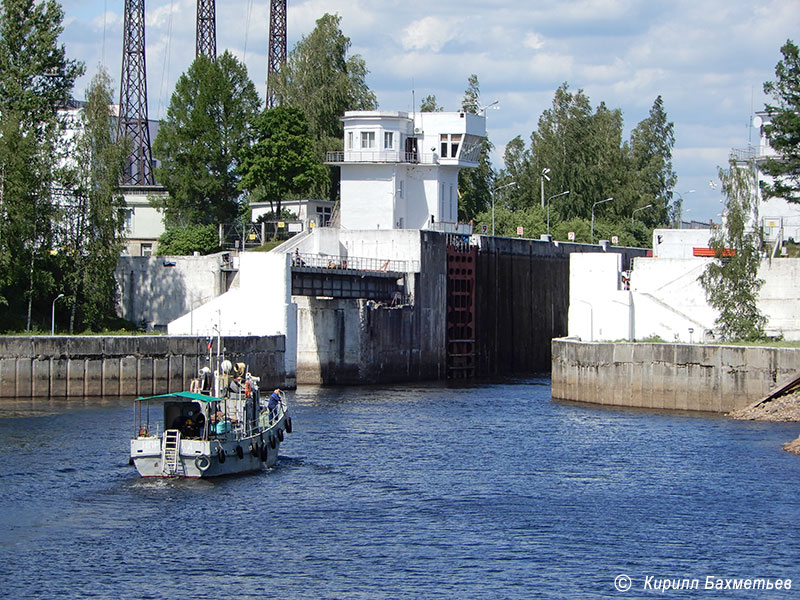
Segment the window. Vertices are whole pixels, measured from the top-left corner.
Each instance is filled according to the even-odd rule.
[[[384,149],[392,149],[393,147],[393,132],[384,132]]]
[[[142,243],[141,246],[141,256],[145,257],[149,257],[152,256],[152,244],[150,243]]]
[[[347,149],[352,149],[353,147],[354,136],[352,131],[349,131],[347,135]]]
[[[125,224],[124,226],[127,231],[132,231],[133,225],[133,209],[125,209]]]
[[[458,156],[458,152],[461,140],[461,134],[452,134],[451,137],[451,149],[450,156],[454,158]]]
[[[404,198],[404,184],[403,180],[399,180],[398,182],[397,193],[399,198]]]
[[[447,158],[448,154],[448,134],[441,134],[440,137],[440,154],[442,158]]]
[[[374,130],[369,132],[361,132],[361,149],[371,149],[375,148],[375,134]]]
[[[440,134],[440,139],[441,157],[446,158],[449,156],[451,158],[457,158],[462,138],[462,134]]]

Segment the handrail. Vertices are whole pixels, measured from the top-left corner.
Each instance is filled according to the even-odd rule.
[[[292,256],[292,267],[321,268],[343,270],[379,272],[379,273],[396,272],[400,273],[419,272],[420,268],[419,261],[393,260],[391,259],[342,256],[304,253],[295,252]]]

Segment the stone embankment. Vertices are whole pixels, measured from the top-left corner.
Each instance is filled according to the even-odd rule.
[[[731,412],[729,416],[738,420],[752,420],[776,422],[800,422],[800,389],[791,393],[763,402],[759,402],[744,409]],[[800,437],[782,445],[783,449],[789,452],[800,455]]]

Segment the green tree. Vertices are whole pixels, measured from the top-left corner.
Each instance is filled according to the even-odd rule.
[[[765,161],[761,167],[763,171],[775,178],[773,182],[764,186],[764,194],[768,197],[780,197],[792,202],[800,202],[800,53],[797,46],[790,39],[781,48],[782,58],[775,67],[776,81],[764,83],[764,92],[773,98],[774,104],[767,104],[766,109],[770,114],[772,122],[763,128],[771,146],[778,153],[779,158]]]
[[[347,110],[373,110],[377,108],[376,96],[366,84],[367,68],[365,62],[359,54],[347,55],[352,42],[341,31],[341,16],[325,14],[316,23],[315,29],[307,36],[300,39],[275,77],[275,97],[279,105],[299,108],[307,119],[310,135],[315,141],[316,151],[322,158],[327,151],[342,150],[343,125],[340,119]],[[338,169],[331,167],[327,181],[311,190],[311,194],[321,197],[330,196],[333,200],[338,194]]]
[[[668,121],[664,108],[662,97],[658,96],[654,102],[648,117],[640,122],[631,134],[630,147],[631,169],[633,175],[635,196],[638,204],[635,208],[652,204],[652,208],[642,212],[640,218],[649,225],[658,226],[670,223],[679,207],[672,203],[672,193],[676,180],[676,175],[672,167],[672,149],[675,143],[673,122]]]
[[[420,112],[442,112],[444,109],[438,103],[435,95],[429,95],[422,99],[420,106]]]
[[[154,154],[162,163],[156,170],[156,179],[169,191],[169,197],[159,205],[165,209],[165,221],[169,225],[207,224],[232,222],[237,217],[239,194],[239,166],[242,152],[251,144],[251,125],[260,109],[260,100],[244,65],[227,50],[213,61],[205,56],[198,56],[187,71],[178,80],[167,113],[154,144]]]
[[[181,227],[169,227],[159,236],[157,252],[158,256],[168,256],[191,255],[196,251],[204,255],[219,251],[219,238],[217,228],[211,224],[206,225],[193,225]]]
[[[115,128],[109,108],[114,102],[109,74],[102,68],[92,80],[87,93],[87,100],[81,111],[78,134],[68,149],[69,162],[60,172],[62,190],[68,199],[60,206],[62,250],[66,253],[64,279],[68,300],[71,306],[69,330],[74,331],[76,327],[98,330],[110,319],[115,319],[117,294],[114,271],[124,244],[124,200],[119,185],[129,147],[128,140],[115,140]]]
[[[309,133],[308,124],[302,111],[298,108],[279,106],[263,112],[254,122],[255,143],[243,153],[243,158],[240,170],[242,175],[241,188],[253,193],[259,191],[269,202],[275,202],[277,206],[276,213],[281,215],[282,209],[281,204],[284,199],[291,196],[299,196],[320,185],[326,179],[326,171],[314,149],[314,142]]]
[[[462,168],[459,172],[458,188],[459,192],[459,221],[469,221],[490,206],[493,182],[495,175],[490,159],[490,154],[494,146],[486,136],[483,141],[477,168]],[[462,111],[478,115],[480,92],[479,83],[477,75],[473,74],[469,76],[461,107]]]
[[[752,341],[764,338],[766,320],[757,307],[758,293],[764,282],[757,275],[761,260],[762,239],[760,230],[747,231],[747,221],[758,222],[757,214],[758,210],[755,191],[755,167],[739,168],[732,160],[727,170],[719,169],[719,175],[725,200],[725,224],[715,232],[709,246],[715,250],[715,260],[709,264],[700,279],[710,305],[720,313],[715,323],[720,337],[727,341],[741,340]]]
[[[52,257],[54,204],[52,190],[60,123],[57,110],[66,105],[75,80],[83,71],[83,64],[67,59],[64,47],[57,42],[62,30],[63,11],[56,1],[6,0],[0,8],[0,187],[0,301],[5,307],[0,313],[0,327],[7,329],[19,327],[22,323],[30,330],[37,313],[39,322],[49,319],[49,305],[54,284],[55,262]]]

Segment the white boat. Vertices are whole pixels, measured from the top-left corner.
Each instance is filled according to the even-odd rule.
[[[284,434],[293,431],[283,392],[275,389],[272,411],[268,398],[261,394],[258,377],[251,376],[243,363],[231,364],[229,360],[217,361],[219,368],[213,372],[205,366],[188,391],[139,398],[134,401],[136,434],[131,441],[131,460],[142,477],[171,477],[206,478],[257,471],[275,464]]]

